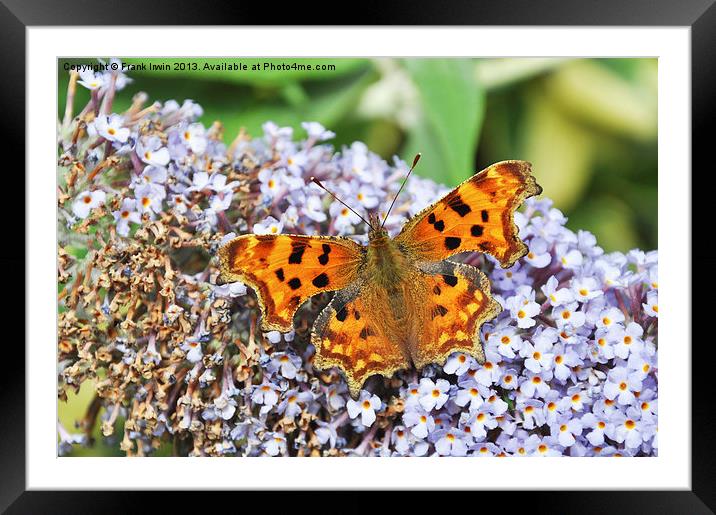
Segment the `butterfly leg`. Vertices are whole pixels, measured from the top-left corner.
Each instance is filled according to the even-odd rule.
[[[425,263],[418,266],[426,274],[425,279],[428,285],[428,297],[422,301],[426,311],[422,319],[422,327],[416,328],[417,339],[410,347],[412,359],[418,369],[430,363],[443,364],[453,352],[462,352],[472,355],[482,364],[486,359],[480,338],[480,328],[483,323],[495,317],[501,311],[501,307],[490,295],[490,283],[486,276],[474,266],[447,261]]]

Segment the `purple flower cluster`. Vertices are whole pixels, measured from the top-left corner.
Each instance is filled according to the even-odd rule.
[[[443,367],[424,372],[421,379],[405,386],[403,425],[396,427],[402,438],[397,454],[501,456],[648,456],[657,454],[657,291],[657,252],[604,253],[590,233],[581,230],[577,234],[564,227],[565,217],[546,200],[529,199],[524,212],[515,215],[521,237],[529,244],[529,254],[509,269],[493,268],[489,275],[496,298],[504,308],[500,316],[483,327],[486,362],[480,366],[472,357],[454,353]]]
[[[492,258],[474,254],[461,257],[486,272],[503,312],[481,329],[487,362],[480,366],[472,357],[456,352],[443,364],[370,379],[357,400],[352,400],[338,371],[314,372],[308,330],[329,296],[316,296],[297,312],[294,332],[259,332],[255,296],[241,282],[216,286],[217,263],[212,259],[197,268],[190,265],[237,233],[275,234],[284,233],[344,235],[366,244],[366,224],[310,181],[313,175],[365,217],[368,212],[384,214],[409,167],[396,157],[391,166],[358,141],[338,152],[326,142],[335,135],[316,122],[302,124],[307,137],[296,141],[292,129],[266,122],[261,138],[240,133],[229,146],[222,142],[220,124],[207,128],[197,121],[202,109],[192,101],[156,103],[144,108],[140,97],[125,114],[108,110],[120,76],[81,77],[80,85],[99,83],[82,115],[60,127],[60,215],[66,222],[60,238],[58,281],[66,286],[61,295],[59,354],[60,398],[86,381],[93,381],[104,435],[111,439],[118,420],[124,420],[123,451],[142,456],[171,441],[176,454],[260,456],[294,455],[455,456],[645,456],[657,454],[657,253],[653,252],[604,253],[591,233],[566,229],[566,218],[547,200],[530,200],[515,218],[530,253],[506,271],[496,266]],[[394,236],[406,220],[449,190],[415,175],[408,182],[385,225]],[[62,452],[89,439],[71,435],[60,425]],[[84,245],[89,251],[84,258],[65,249]]]

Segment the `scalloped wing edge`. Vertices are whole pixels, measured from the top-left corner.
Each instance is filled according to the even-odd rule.
[[[265,332],[274,331],[278,331],[283,333],[290,332],[293,328],[293,318],[302,305],[306,303],[312,297],[308,297],[296,307],[290,315],[290,321],[284,325],[271,322],[268,317],[267,308],[262,297],[258,284],[244,274],[232,271],[230,264],[229,245],[237,239],[246,239],[255,236],[255,234],[243,234],[227,242],[218,249],[217,254],[219,261],[220,277],[223,282],[234,282],[239,281],[250,287],[254,292],[258,302],[261,316],[260,329]],[[332,236],[325,236],[319,235],[313,236],[289,234],[281,234],[275,236],[288,236],[304,238],[313,238],[321,240],[338,241],[342,243],[348,241],[355,245],[361,249],[363,248],[360,244],[347,238]],[[335,290],[325,290],[328,291],[337,291]]]

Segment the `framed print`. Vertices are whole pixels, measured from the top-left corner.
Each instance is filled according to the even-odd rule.
[[[692,341],[691,250],[691,169],[706,158],[705,127],[712,110],[714,6],[693,2],[674,15],[667,6],[621,6],[553,12],[531,4],[510,17],[501,9],[466,8],[461,26],[207,27],[202,12],[193,20],[161,19],[149,8],[142,27],[123,22],[127,9],[31,11],[27,6],[5,7],[6,34],[26,50],[25,76],[7,63],[6,100],[12,148],[26,148],[26,353],[15,362],[4,391],[12,418],[4,417],[3,469],[12,472],[0,487],[9,512],[69,510],[85,496],[128,508],[135,490],[336,489],[411,489],[510,490],[563,497],[596,512],[654,505],[654,510],[710,513],[714,504],[708,409],[706,365]],[[5,63],[16,59],[7,45]]]

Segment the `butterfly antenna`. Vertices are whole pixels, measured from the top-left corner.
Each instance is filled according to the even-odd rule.
[[[362,216],[342,200],[339,198],[332,192],[325,187],[319,180],[314,177],[310,177],[311,181],[327,192],[336,200],[342,204],[351,211],[355,214],[372,229],[374,229],[370,222],[368,221]]]
[[[389,208],[381,225],[381,229],[383,227],[396,201],[407,181],[413,170],[419,161],[421,157],[421,153],[417,153],[414,159],[411,167],[405,178],[393,200]]]

